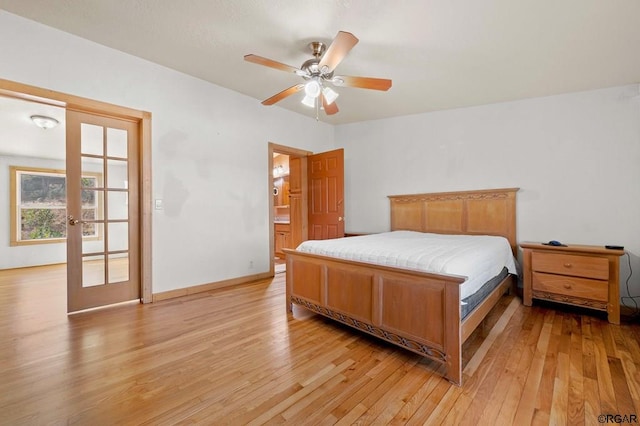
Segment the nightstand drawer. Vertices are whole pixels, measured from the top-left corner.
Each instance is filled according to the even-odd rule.
[[[531,262],[533,271],[582,277],[603,280],[609,280],[609,263],[607,258],[591,256],[583,256],[557,253],[543,252],[533,252]]]
[[[533,272],[532,286],[534,291],[539,291],[576,297],[586,299],[590,299],[604,302],[608,301],[608,282],[604,281],[565,276],[555,275],[537,272]]]

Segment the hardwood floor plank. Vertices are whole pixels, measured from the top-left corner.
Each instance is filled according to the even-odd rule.
[[[568,354],[563,352],[559,352],[557,361],[558,363],[557,370],[557,374],[555,378],[550,413],[550,424],[566,425],[567,423],[568,400],[570,368],[570,359]]]
[[[493,328],[473,357],[464,368],[463,373],[469,376],[473,375],[489,349],[497,337],[504,329],[510,320],[520,303],[520,301],[514,298],[507,309]]]
[[[367,411],[367,407],[362,404],[357,404],[354,408],[347,413],[344,417],[340,418],[341,419],[334,424],[337,426],[343,426],[356,424],[357,419]]]
[[[582,332],[582,344],[583,366],[583,376],[597,381],[597,373],[594,342],[591,331],[591,318],[587,317],[583,317],[581,330]]]
[[[371,416],[371,424],[390,424],[395,417],[407,403],[408,400],[415,394],[425,381],[432,373],[426,371],[413,368],[397,385],[401,392],[395,393],[388,393],[378,400],[370,411],[380,413],[374,418]],[[367,417],[360,416],[360,421],[367,421]]]
[[[410,426],[413,425],[422,425],[427,424],[427,420],[436,408],[443,397],[451,387],[451,385],[441,380],[436,380],[436,384],[434,388],[413,415],[408,420],[406,424]]]
[[[544,362],[543,370],[536,398],[536,402],[533,423],[540,421],[544,421],[548,422],[551,411],[553,393],[557,368],[560,344],[562,338],[561,329],[562,331],[563,313],[558,313],[553,316],[553,321],[551,327],[551,334]]]
[[[417,363],[417,359],[413,358],[404,363],[400,368],[395,371],[388,377],[375,389],[366,396],[359,404],[364,406],[368,409],[358,419],[358,423],[363,424],[371,424],[375,422],[375,419],[383,415],[388,415],[392,418],[396,411],[389,410],[390,403],[397,396],[397,392],[391,393],[387,392],[387,388],[392,388],[403,389],[411,378],[410,372],[413,366]]]
[[[527,341],[526,336],[532,331],[522,327],[527,322],[529,312],[518,311],[512,317],[508,325],[502,334],[500,343],[496,342],[495,347],[496,351],[493,363],[483,372],[477,371],[477,380],[470,380],[470,386],[465,386],[463,395],[464,399],[460,400],[449,414],[445,420],[449,424],[475,424],[479,422],[488,421],[492,422],[494,420],[483,420],[483,418],[490,417],[495,418],[502,402],[506,396],[504,392],[508,387],[505,382],[509,380],[508,376],[520,360],[520,354]],[[495,409],[494,415],[487,412],[491,408]],[[469,404],[466,408],[463,401]],[[487,364],[488,359],[481,364]]]
[[[534,361],[535,352],[541,329],[536,327],[528,330],[523,328],[520,334],[513,337],[518,343],[516,350],[512,356],[514,363],[507,365],[506,373],[509,378],[508,382],[500,385],[506,389],[505,396],[498,413],[498,416],[495,421],[496,424],[512,424],[520,401],[525,388],[527,378],[532,365]]]
[[[531,337],[537,336],[536,344],[529,370],[524,386],[514,417],[514,424],[523,425],[531,423],[535,414],[536,402],[536,397],[540,389],[540,385],[543,374],[546,357],[552,332],[552,315],[543,316],[538,315],[540,330],[539,334],[532,331]]]
[[[640,411],[640,325],[628,322],[616,327],[595,316],[567,312],[558,307],[542,306],[524,307],[514,295],[504,296],[463,346],[463,387],[454,386],[443,378],[444,366],[297,307],[289,316],[284,309],[284,273],[269,280],[166,300],[147,305],[129,303],[67,316],[64,265],[0,272],[0,423],[13,425],[54,424],[124,424],[147,425],[206,424],[291,424],[295,425],[372,424],[546,424],[563,421],[567,424],[598,424],[598,414],[632,414]]]
[[[538,410],[537,412],[536,410],[532,419],[531,424],[533,426],[548,426],[552,424],[550,421],[550,414],[547,412]]]
[[[612,358],[617,358],[617,352],[615,343],[614,338],[612,333],[613,327],[607,327],[600,327],[600,331],[606,352],[606,356]],[[606,324],[604,321],[599,321],[598,323],[603,325]]]
[[[618,413],[614,388],[609,365],[609,359],[607,353],[607,349],[605,345],[602,330],[603,324],[595,318],[591,323],[592,338],[594,343],[594,351],[597,376],[597,381],[599,389],[600,403],[600,413],[608,414],[611,413]],[[613,352],[612,347],[608,351]]]
[[[414,416],[420,407],[422,407],[424,402],[435,388],[441,381],[437,379],[437,376],[444,373],[444,367],[440,367],[440,369],[429,373],[420,387],[406,402],[406,403],[396,415],[391,419],[389,423],[395,425],[406,424],[410,418]]]
[[[260,425],[283,411],[294,403],[305,397],[311,393],[317,388],[335,376],[341,373],[350,366],[354,362],[349,360],[342,363],[342,364],[333,366],[333,368],[326,370],[320,374],[311,381],[307,382],[307,386],[303,385],[301,389],[272,407],[265,411],[261,411],[260,416],[254,417],[254,413],[248,412],[246,417],[237,418],[238,424],[256,425]],[[248,418],[252,421],[247,422]]]
[[[584,414],[584,419],[585,425],[594,425],[599,424],[598,417],[602,413],[601,408],[597,379],[589,378],[585,377],[583,381]]]
[[[617,405],[617,410],[616,414],[629,414],[636,413],[634,402],[632,398],[627,378],[621,361],[617,358],[609,359],[609,367],[611,374],[613,387]]]
[[[626,381],[629,388],[631,399],[634,405],[634,413],[640,413],[640,369],[638,364],[634,363],[632,357],[626,352],[621,351],[620,356],[621,364],[623,368]]]
[[[629,352],[629,350],[626,345],[627,345],[627,341],[624,337],[622,327],[608,327],[609,332],[610,331],[613,341],[614,348],[615,352],[617,358],[619,358],[619,352],[622,351]]]
[[[567,405],[567,413],[566,415],[568,424],[573,425],[581,425],[585,423],[584,392],[583,369],[583,343],[581,318],[578,316],[571,316],[571,339],[570,360],[569,383],[569,389]]]
[[[353,410],[361,410],[357,406],[362,404],[363,400],[371,393],[375,391],[380,385],[397,371],[404,363],[400,358],[393,356],[387,356],[365,376],[370,380],[351,395],[340,403],[330,414],[340,419]]]
[[[366,376],[366,372],[372,368],[381,361],[375,356],[376,351],[375,347],[365,346],[360,357],[357,356],[358,352],[353,353],[355,362],[354,367],[349,369],[343,373],[345,378],[328,389],[318,389],[315,395],[310,395],[309,404],[316,408],[311,412],[307,411],[300,411],[295,415],[289,418],[289,422],[293,424],[321,424],[328,420],[330,425],[337,420],[331,413],[342,401],[355,392],[366,383],[370,381],[370,377]]]
[[[635,331],[636,328],[640,328],[640,326],[634,326],[623,324],[619,327],[625,339],[625,345],[627,352],[631,357],[634,363],[640,366],[640,336],[634,337],[636,336]]]
[[[257,410],[261,407],[269,407],[278,401],[289,397],[299,391],[303,386],[297,381],[301,378],[305,379],[314,368],[322,369],[325,363],[319,364],[314,356],[319,346],[318,342],[309,347],[304,357],[289,360],[299,366],[300,370],[292,370],[290,364],[284,364],[275,374],[261,374],[259,380],[236,390],[215,405],[210,407],[203,411],[203,420],[209,420],[210,416],[216,418],[220,416],[231,419],[245,415],[247,411]],[[342,346],[333,347],[331,352],[325,356],[324,361],[338,355],[344,351]],[[323,343],[332,343],[331,335],[326,335]]]

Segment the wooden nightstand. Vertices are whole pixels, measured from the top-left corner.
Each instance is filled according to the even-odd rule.
[[[550,246],[539,243],[522,243],[524,261],[523,302],[526,306],[532,306],[532,299],[546,300],[595,309],[607,312],[609,323],[620,324],[619,279],[619,258],[625,251],[607,249],[602,246],[570,245],[566,247]]]

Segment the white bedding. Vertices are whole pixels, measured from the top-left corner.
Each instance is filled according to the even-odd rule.
[[[385,233],[326,240],[308,240],[299,245],[297,250],[303,252],[408,269],[415,269],[433,273],[459,275],[468,278],[461,286],[461,300],[477,291],[485,282],[499,274],[503,267],[507,267],[508,271],[513,274],[517,274],[514,258],[507,238],[492,236],[449,235],[416,232],[412,231],[394,231]]]

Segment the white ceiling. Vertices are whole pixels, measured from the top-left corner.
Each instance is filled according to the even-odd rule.
[[[23,100],[0,96],[0,155],[4,155],[58,159],[63,159],[65,155],[65,112],[63,108]],[[43,115],[57,119],[60,123],[57,127],[50,129],[42,129],[36,126],[29,118],[33,115]]]
[[[331,117],[321,116],[322,121],[338,124],[601,88],[640,82],[640,0],[483,0],[192,0],[188,2],[165,0],[0,0],[0,8],[76,35],[192,75],[252,97],[258,102],[303,80],[295,75],[246,62],[242,56],[252,53],[297,67],[311,57],[306,44],[315,40],[330,43],[339,30],[352,32],[360,41],[337,68],[336,74],[388,78],[393,79],[393,87],[387,92],[342,87],[337,102],[341,112]],[[314,112],[300,104],[301,94],[296,94],[270,108],[282,107],[314,117]]]

